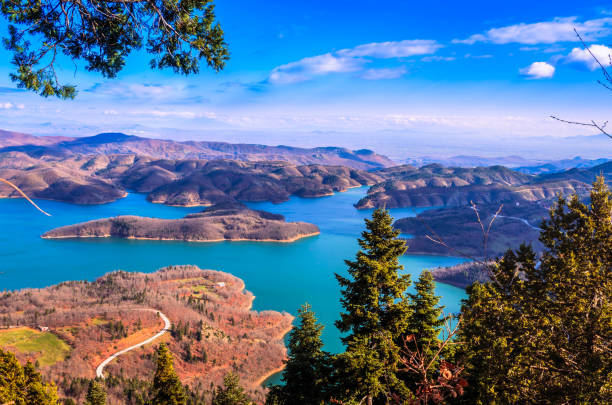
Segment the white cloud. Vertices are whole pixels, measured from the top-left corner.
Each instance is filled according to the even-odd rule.
[[[612,33],[612,18],[604,18],[589,20],[582,22],[578,22],[576,17],[567,17],[561,18],[557,17],[551,21],[534,23],[529,24],[523,23],[502,27],[490,29],[482,34],[474,34],[466,39],[460,40],[456,39],[451,42],[455,43],[472,44],[479,42],[488,42],[496,44],[500,44],[517,43],[529,45],[542,44],[550,44],[558,42],[575,42],[579,40],[574,31],[575,28],[581,35],[585,41],[591,41],[608,36]]]
[[[305,81],[314,77],[334,73],[341,73],[362,71],[372,59],[381,59],[398,58],[435,53],[442,46],[434,41],[430,40],[404,40],[365,44],[350,48],[302,59],[298,61],[279,66],[273,69],[268,78],[268,82],[279,84],[287,84]],[[406,72],[400,72],[402,68],[395,68],[391,69],[369,69],[370,73],[364,73],[363,77],[372,80],[378,76],[382,79],[400,76]]]
[[[11,109],[15,107],[12,103],[8,102],[0,102],[0,109]]]
[[[547,62],[534,62],[529,66],[520,70],[521,75],[525,76],[532,79],[536,79],[553,78],[555,71],[555,67]]]
[[[108,82],[98,83],[86,90],[90,92],[123,99],[128,98],[133,98],[151,100],[167,100],[165,99],[184,97],[187,93],[187,85],[181,84],[133,83],[106,81]]]
[[[360,77],[367,80],[374,80],[395,79],[400,77],[404,75],[407,71],[405,67],[401,66],[396,68],[374,68],[365,70]]]
[[[591,45],[588,50],[581,48],[575,48],[565,57],[565,61],[569,63],[576,63],[585,65],[589,70],[595,70],[600,67],[597,61],[592,57],[595,56],[603,66],[611,66],[612,64],[610,58],[612,54],[612,48],[602,45]]]
[[[269,77],[270,82],[282,84],[293,83],[307,80],[314,76],[324,75],[331,73],[350,72],[360,70],[365,62],[363,59],[341,56],[337,56],[330,53],[306,58],[274,68]]]
[[[421,61],[428,62],[447,61],[452,61],[456,60],[456,57],[450,56],[443,57],[445,56],[432,55],[434,56],[426,56],[422,58],[421,57]]]
[[[203,114],[191,111],[173,111],[151,110],[142,110],[140,111],[135,111],[131,112],[132,115],[136,115],[151,116],[161,118],[168,118],[191,119],[200,118],[204,116]]]
[[[389,58],[393,58],[408,57],[418,55],[432,54],[442,47],[442,46],[433,40],[403,40],[401,41],[391,41],[385,42],[364,44],[348,49],[344,49],[337,52],[340,55],[356,57]]]

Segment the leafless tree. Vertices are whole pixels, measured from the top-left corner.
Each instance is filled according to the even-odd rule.
[[[597,64],[604,79],[598,79],[596,82],[606,89],[612,91],[612,71],[608,69],[612,66],[612,55],[608,55],[609,63],[607,67],[594,55],[590,48],[585,42],[582,37],[574,27],[574,31],[579,39],[583,47],[590,55]],[[587,122],[573,121],[562,119],[556,116],[551,115],[551,118],[564,123],[595,128],[596,129],[603,134],[612,139],[612,133],[608,132],[607,128],[608,121],[602,122],[597,122],[594,120]]]
[[[421,220],[425,227],[429,230],[430,234],[424,235],[428,240],[445,247],[459,256],[473,261],[481,265],[485,268],[490,279],[496,282],[494,263],[488,254],[488,245],[490,233],[493,225],[497,218],[499,217],[503,207],[503,203],[491,217],[488,223],[483,222],[483,218],[481,217],[476,204],[472,200],[471,207],[475,214],[477,223],[479,224],[482,234],[482,245],[483,251],[481,258],[468,254],[452,246],[424,221]]]
[[[409,335],[404,338],[404,343],[400,360],[402,364],[400,371],[416,376],[418,387],[415,393],[414,405],[440,404],[450,397],[454,398],[463,394],[467,381],[461,377],[463,367],[450,363],[443,358],[443,354],[450,346],[460,344],[455,338],[461,321],[461,317],[453,324],[454,316],[446,316],[441,339],[437,342],[438,347],[434,350],[430,347],[420,348],[414,335]]]

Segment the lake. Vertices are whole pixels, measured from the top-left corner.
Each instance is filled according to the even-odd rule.
[[[151,272],[168,265],[190,264],[231,273],[245,280],[246,288],[255,294],[254,309],[284,311],[295,314],[300,305],[306,302],[311,304],[319,319],[326,327],[323,336],[326,350],[337,352],[342,350],[339,333],[333,324],[340,312],[340,290],[333,273],[347,274],[344,259],[354,259],[358,247],[356,239],[364,228],[363,219],[371,216],[371,210],[357,210],[352,206],[367,192],[367,187],[359,187],[327,197],[317,198],[293,198],[283,204],[261,203],[247,203],[250,207],[284,215],[290,221],[307,221],[319,226],[322,234],[291,243],[245,242],[222,242],[208,243],[109,239],[111,238],[49,240],[39,238],[42,233],[56,227],[99,218],[126,214],[165,218],[179,218],[189,213],[201,211],[201,207],[171,207],[147,202],[143,194],[131,193],[126,197],[110,204],[88,206],[41,200],[37,200],[39,206],[54,216],[44,217],[23,199],[0,199],[0,290],[47,286],[68,280],[93,280],[113,270]],[[406,271],[415,280],[423,269],[457,264],[466,260],[460,258],[412,255],[400,259]],[[458,312],[465,292],[459,288],[437,283],[437,291],[446,312]],[[415,215],[424,209],[394,209],[390,211],[395,218]]]

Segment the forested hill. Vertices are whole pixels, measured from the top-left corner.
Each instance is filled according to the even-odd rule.
[[[522,173],[500,166],[469,168],[445,167],[438,164],[427,165],[420,168],[406,165],[393,167],[375,172],[387,179],[371,187],[367,195],[355,205],[359,209],[379,207],[395,208],[399,207],[464,206],[473,203],[510,203],[533,202],[553,199],[560,194],[566,195],[576,193],[583,195],[589,191],[597,175],[602,174],[608,177],[612,172],[612,163],[608,162],[588,169],[573,169],[558,173],[535,175]]]

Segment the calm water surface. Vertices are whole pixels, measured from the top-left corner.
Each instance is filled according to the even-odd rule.
[[[364,195],[368,188],[362,187],[328,197],[309,199],[295,197],[282,204],[262,203],[248,203],[250,207],[282,214],[290,221],[307,221],[320,226],[321,234],[292,243],[228,242],[209,243],[99,239],[46,240],[39,237],[42,233],[56,227],[99,218],[127,214],[165,218],[180,218],[188,213],[201,211],[202,208],[170,207],[147,202],[143,194],[130,194],[125,198],[109,204],[90,206],[75,205],[51,201],[36,201],[39,205],[54,216],[46,218],[21,199],[0,199],[0,290],[17,289],[27,287],[43,287],[67,280],[93,280],[112,270],[151,272],[168,265],[191,264],[207,269],[215,269],[231,273],[243,279],[248,289],[255,294],[254,309],[285,311],[295,314],[298,307],[308,301],[326,327],[324,334],[326,349],[333,352],[342,350],[338,332],[333,325],[340,311],[338,286],[333,273],[347,274],[343,259],[353,259],[357,249],[356,239],[364,228],[363,219],[371,215],[371,210],[357,210],[351,205]],[[423,269],[456,264],[464,260],[459,258],[427,256],[404,256],[401,262],[414,281]],[[437,290],[448,312],[458,312],[464,290],[438,283]],[[396,218],[414,215],[422,209],[396,209],[391,212]]]

